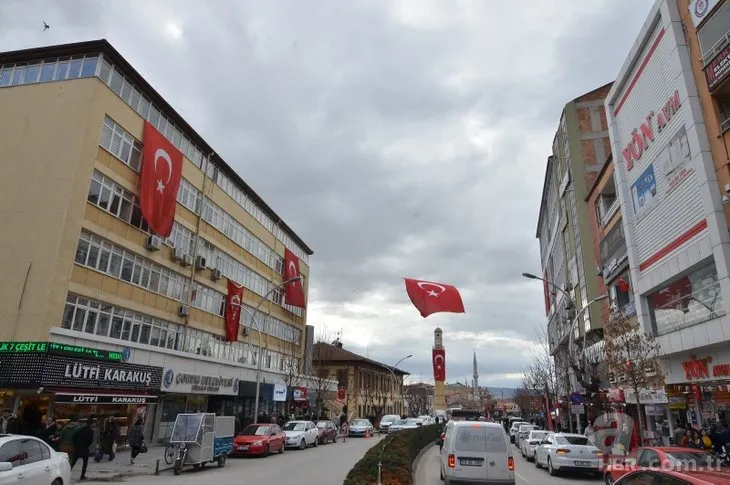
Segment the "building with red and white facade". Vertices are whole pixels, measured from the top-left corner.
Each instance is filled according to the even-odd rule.
[[[693,366],[693,355],[698,359],[710,357],[713,364],[730,363],[730,321],[724,303],[730,296],[728,273],[730,240],[720,191],[679,8],[675,0],[660,0],[655,3],[606,100],[606,109],[614,161],[616,186],[623,213],[622,221],[630,266],[630,288],[639,319],[647,333],[657,337],[665,363],[666,383],[674,418],[680,417],[696,423],[723,416],[712,404],[714,390],[730,383],[730,376],[719,376],[701,387],[688,369]]]

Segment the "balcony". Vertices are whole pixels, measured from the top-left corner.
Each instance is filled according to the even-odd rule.
[[[550,353],[553,354],[562,346],[567,345],[569,332],[570,323],[567,319],[563,318],[557,314],[555,314],[548,324],[548,340]]]

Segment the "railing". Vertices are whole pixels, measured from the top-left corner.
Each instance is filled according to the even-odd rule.
[[[610,220],[617,212],[620,206],[620,202],[618,198],[616,199],[601,218],[601,226],[605,226]]]

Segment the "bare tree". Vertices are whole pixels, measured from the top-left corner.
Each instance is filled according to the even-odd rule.
[[[382,412],[385,406],[387,395],[384,385],[386,377],[372,371],[364,370],[361,373],[361,396],[365,408],[370,408],[370,415],[375,417],[376,421],[382,416]]]
[[[317,338],[315,345],[315,355],[313,355],[312,368],[312,375],[308,377],[310,388],[315,394],[316,398],[315,403],[317,415],[323,414],[325,403],[335,397],[335,393],[329,390],[330,380],[336,380],[336,376],[330,374],[332,367],[332,358],[336,349],[333,345],[329,344],[326,333],[322,332]]]
[[[404,396],[408,406],[408,411],[411,416],[417,416],[422,415],[428,412],[430,391],[426,386],[419,384],[412,384],[404,388]]]
[[[568,369],[566,365],[557,363],[555,358],[550,354],[549,342],[546,329],[542,329],[538,334],[532,349],[531,355],[525,366],[523,373],[523,387],[528,390],[538,393],[542,396],[546,395],[551,403],[556,401],[561,389],[568,378]]]
[[[664,376],[662,367],[659,357],[659,345],[652,336],[646,334],[635,317],[629,318],[616,313],[604,328],[606,361],[609,372],[613,374],[617,383],[632,389],[636,398],[638,408],[640,446],[643,446],[644,439],[640,395],[641,390],[662,387],[664,383]]]
[[[291,389],[300,386],[306,381],[302,373],[302,357],[299,346],[297,342],[289,342],[283,347],[284,355],[281,361],[281,374],[287,389]],[[287,400],[285,404],[285,412],[288,416],[293,409],[294,397],[292,392],[287,392]]]
[[[535,389],[529,389],[525,387],[523,382],[523,386],[517,389],[514,396],[514,402],[520,408],[523,417],[533,414],[543,407],[542,406],[538,406],[541,400],[542,394],[537,392]]]

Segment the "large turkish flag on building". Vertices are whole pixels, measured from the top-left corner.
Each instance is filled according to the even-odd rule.
[[[306,301],[303,288],[302,281],[298,281],[287,284],[285,288],[285,300],[287,304],[297,307],[306,308]],[[287,249],[285,249],[284,268],[284,278],[287,280],[301,275],[299,267],[299,259],[294,253]]]
[[[181,152],[148,122],[145,120],[143,136],[144,145],[141,171],[140,194],[140,207],[145,220],[152,231],[166,239],[171,233],[174,221],[177,195],[181,179],[183,156]]]
[[[225,315],[226,341],[230,342],[237,341],[238,333],[238,329],[240,321],[241,306],[243,303],[243,286],[238,284],[231,280],[228,280],[228,289],[226,298]]]
[[[438,283],[406,278],[405,279],[405,284],[408,295],[413,304],[424,318],[433,313],[441,312],[464,313],[465,309],[459,292],[454,286]]]
[[[434,380],[441,382],[445,381],[446,377],[445,366],[445,349],[433,349],[432,355],[434,376]]]

